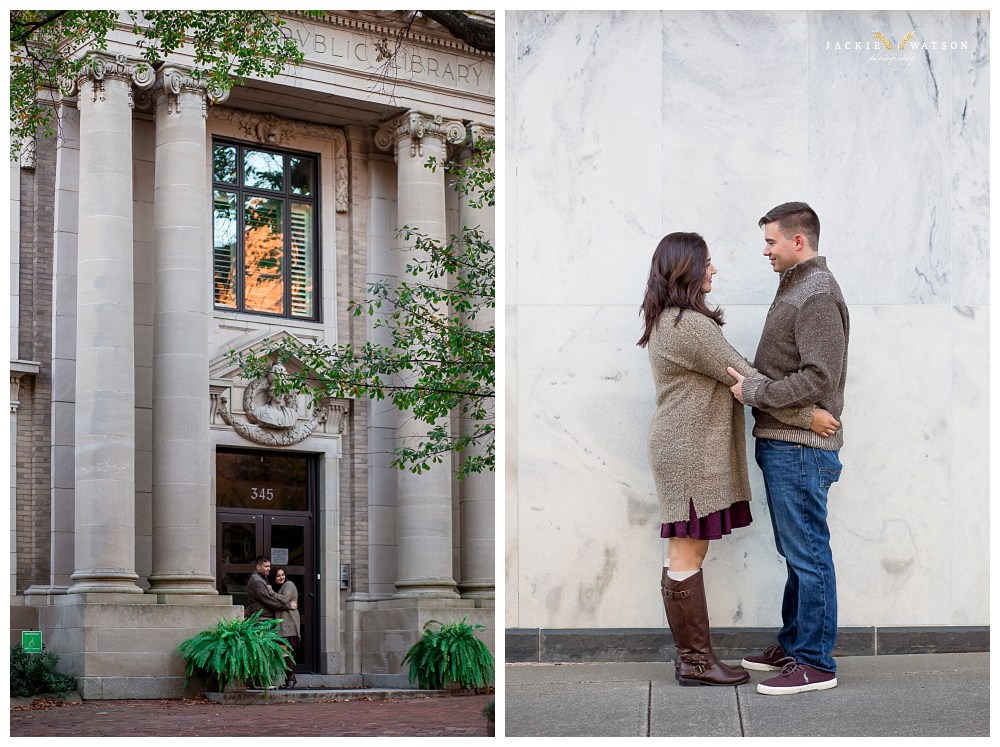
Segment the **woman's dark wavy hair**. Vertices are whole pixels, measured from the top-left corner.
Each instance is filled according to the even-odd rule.
[[[685,309],[703,314],[721,326],[724,322],[722,310],[708,308],[702,288],[707,270],[708,248],[704,239],[697,233],[676,232],[665,236],[659,243],[653,255],[647,286],[641,309],[645,324],[644,332],[637,344],[641,347],[646,346],[661,314],[665,309],[672,307],[680,309],[674,324],[678,324]]]

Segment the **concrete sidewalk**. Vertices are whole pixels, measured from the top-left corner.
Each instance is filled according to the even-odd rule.
[[[756,693],[756,684],[774,674],[752,671],[750,683],[736,687],[680,687],[675,683],[672,662],[636,663],[510,664],[505,667],[504,715],[506,736],[647,736],[660,737],[701,736],[746,737],[817,736],[989,736],[989,653],[866,656],[838,658],[838,686],[831,690],[784,696],[767,696]]]

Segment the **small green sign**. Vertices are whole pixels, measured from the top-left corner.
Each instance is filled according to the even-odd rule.
[[[42,653],[42,635],[41,631],[22,631],[22,649],[27,653]]]

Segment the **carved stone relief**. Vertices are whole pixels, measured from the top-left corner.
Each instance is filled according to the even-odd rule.
[[[466,128],[462,122],[455,120],[445,120],[439,115],[432,115],[411,111],[381,126],[376,132],[375,143],[378,148],[385,151],[393,149],[394,144],[409,140],[411,157],[423,157],[423,139],[429,136],[441,138],[446,144],[453,145],[464,142],[466,138]],[[394,159],[398,154],[393,150]]]
[[[198,94],[200,101],[200,110],[203,117],[207,117],[209,103],[220,103],[228,98],[230,91],[207,85],[206,82],[194,76],[191,68],[169,65],[160,69],[154,86],[147,92],[140,92],[140,99],[136,104],[145,109],[152,100],[162,100],[168,114],[180,113],[180,92],[187,91]]]
[[[216,415],[244,438],[258,444],[269,446],[289,446],[303,441],[325,424],[325,432],[342,433],[345,423],[346,403],[326,399],[318,407],[310,408],[306,422],[298,423],[298,396],[293,393],[280,393],[275,390],[275,381],[285,370],[279,362],[265,375],[253,381],[244,389],[243,400],[244,420],[232,414],[227,395],[220,391],[213,391],[213,423]]]
[[[124,80],[130,83],[128,95],[130,109],[135,105],[132,87],[142,90],[150,88],[155,80],[155,73],[151,65],[144,60],[131,59],[121,54],[95,53],[90,64],[86,66],[75,80],[65,81],[62,87],[62,94],[70,96],[75,95],[85,81],[92,83],[92,102],[105,101],[105,91],[104,80],[112,78]]]
[[[23,169],[32,170],[36,168],[36,143],[35,138],[27,138],[22,144],[19,156],[19,166]]]
[[[474,147],[480,140],[495,141],[495,128],[485,124],[477,122],[469,123],[467,128],[469,137],[468,140],[470,145]]]
[[[16,412],[20,404],[19,400],[20,374],[11,374],[10,379],[10,409],[11,413]]]

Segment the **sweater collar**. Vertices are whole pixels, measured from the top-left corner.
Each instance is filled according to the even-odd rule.
[[[827,270],[826,259],[824,256],[818,255],[796,265],[782,273],[781,280],[782,285],[794,282],[798,279],[806,276],[817,270]]]

